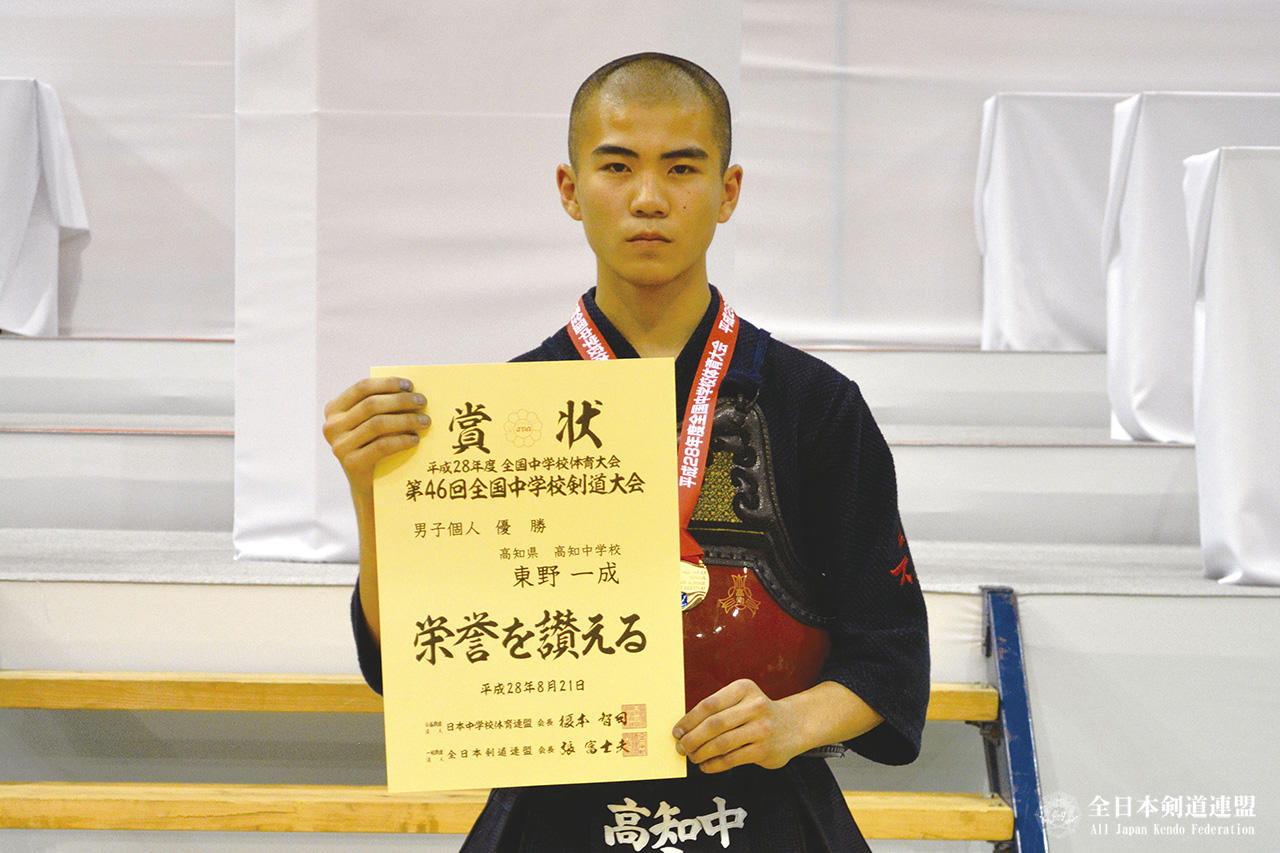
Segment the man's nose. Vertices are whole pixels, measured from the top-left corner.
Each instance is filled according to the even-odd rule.
[[[631,205],[632,215],[648,217],[661,217],[666,215],[668,211],[667,201],[661,182],[658,177],[650,173],[641,173],[637,178]]]

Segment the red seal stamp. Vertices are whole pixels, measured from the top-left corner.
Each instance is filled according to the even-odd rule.
[[[622,704],[623,726],[626,729],[643,729],[647,727],[647,704]]]
[[[647,755],[647,732],[639,731],[641,732],[628,732],[624,733],[622,741],[623,755],[631,757],[642,757]]]

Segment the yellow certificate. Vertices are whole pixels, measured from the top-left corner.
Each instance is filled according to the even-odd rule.
[[[669,358],[373,369],[374,376],[405,376],[426,397],[433,423],[416,448],[383,461],[374,476],[388,787],[393,792],[675,777],[686,775],[686,761],[676,753],[670,730],[684,712],[673,365]]]

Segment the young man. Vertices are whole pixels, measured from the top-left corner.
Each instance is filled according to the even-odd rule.
[[[569,161],[556,172],[562,206],[583,227],[597,261],[596,287],[583,296],[574,322],[516,360],[567,360],[607,353],[617,357],[675,356],[677,412],[686,428],[695,406],[692,388],[712,389],[711,441],[706,463],[682,468],[682,488],[692,488],[682,541],[709,565],[737,567],[736,594],[773,620],[769,630],[734,648],[696,643],[689,627],[704,603],[686,613],[688,713],[672,725],[675,748],[692,762],[688,779],[496,790],[463,850],[580,851],[629,846],[636,850],[857,851],[868,850],[821,755],[835,743],[887,763],[907,763],[917,756],[929,687],[927,633],[923,598],[899,523],[892,457],[855,385],[828,366],[737,318],[707,280],[706,253],[718,224],[729,221],[738,201],[744,171],[730,162],[730,107],[718,82],[694,63],[661,54],[639,54],[610,62],[587,78],[574,100],[570,116]],[[360,532],[360,576],[352,612],[361,667],[376,690],[381,685],[371,469],[378,459],[413,446],[430,423],[424,396],[404,380],[364,379],[328,403],[324,432],[349,479]],[[718,386],[703,373],[703,352],[727,342],[729,356]],[[587,340],[594,333],[605,345],[592,349]]]

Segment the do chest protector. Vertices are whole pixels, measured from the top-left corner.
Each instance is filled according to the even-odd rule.
[[[686,706],[690,707],[736,679],[751,678],[773,700],[807,689],[816,683],[831,646],[827,629],[830,620],[818,603],[817,578],[802,567],[783,524],[777,494],[767,424],[756,399],[724,392],[716,404],[707,473],[688,528],[703,549],[710,582],[704,601],[683,613]]]

